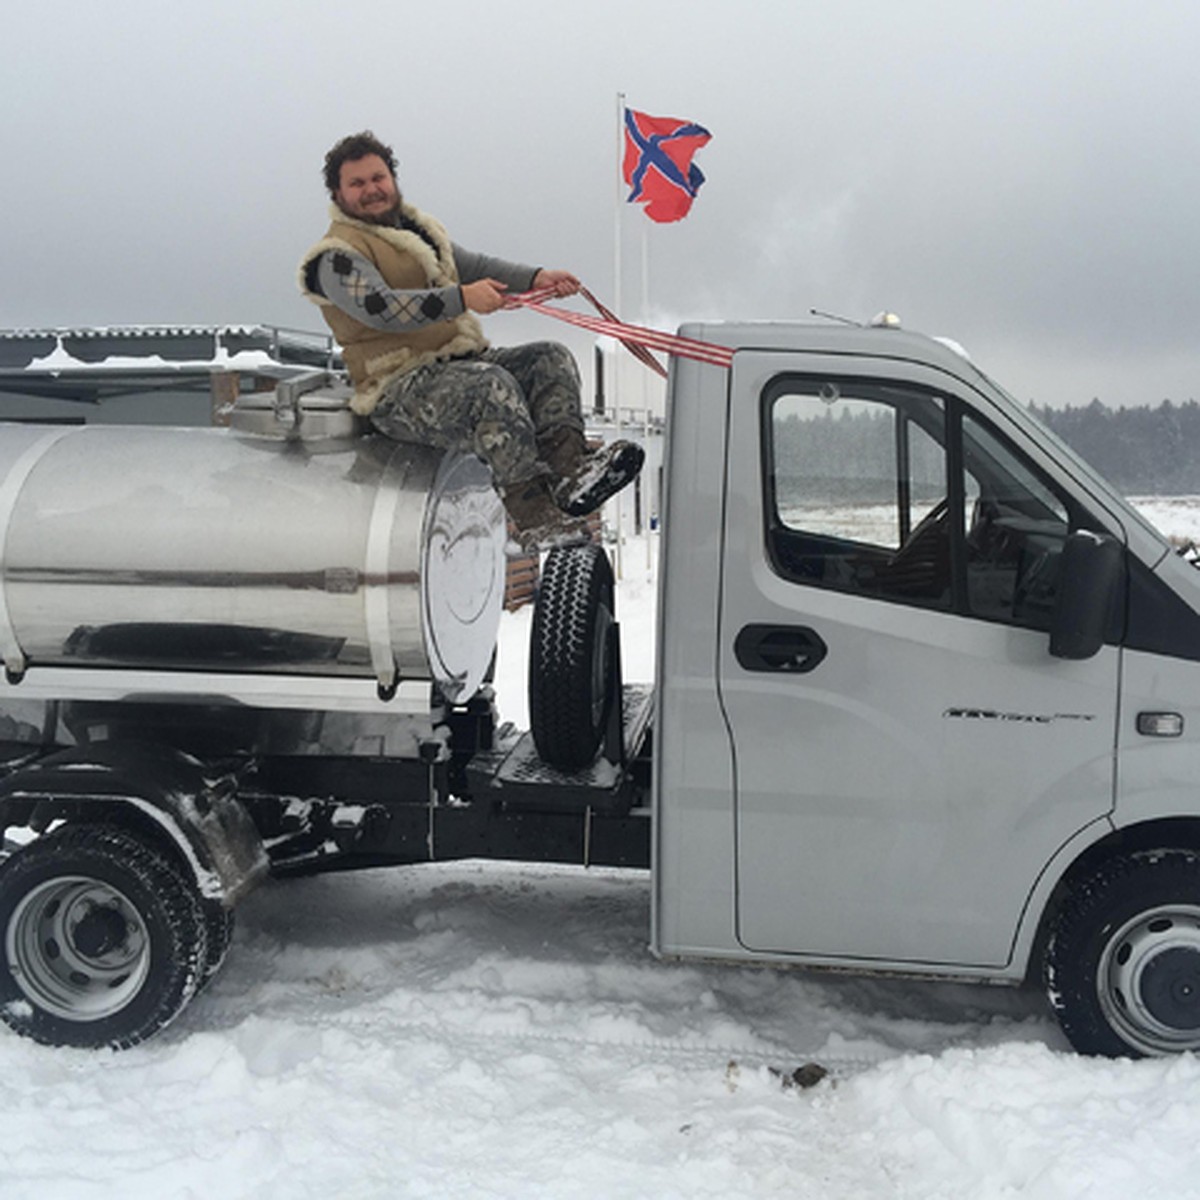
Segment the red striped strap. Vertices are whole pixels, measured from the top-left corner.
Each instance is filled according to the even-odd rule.
[[[666,371],[650,353],[650,349],[727,368],[732,364],[733,351],[725,347],[622,322],[604,306],[585,288],[581,288],[582,293],[600,313],[599,317],[576,313],[547,305],[543,302],[556,294],[552,287],[506,296],[505,307],[522,307],[586,329],[597,334],[616,338],[643,363],[665,377]]]
[[[627,338],[620,338],[621,343],[630,353],[634,357],[654,372],[664,378],[668,375],[666,370],[650,352],[645,346]],[[582,295],[590,302],[603,319],[616,325],[621,325],[620,319],[605,306],[585,287],[581,286],[580,290]]]

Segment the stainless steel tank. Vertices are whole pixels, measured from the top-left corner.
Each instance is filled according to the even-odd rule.
[[[0,423],[0,646],[10,683],[38,665],[374,678],[382,696],[408,680],[432,680],[450,700],[465,700],[478,689],[491,662],[505,587],[504,516],[487,469],[477,459],[357,434],[341,394],[308,396],[307,407],[285,392],[257,409],[243,406],[232,430],[99,426],[51,427]]]

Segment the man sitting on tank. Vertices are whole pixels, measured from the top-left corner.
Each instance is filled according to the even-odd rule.
[[[578,292],[579,280],[566,270],[536,268],[469,251],[451,241],[444,226],[403,199],[396,181],[394,151],[367,130],[341,139],[325,156],[324,179],[332,199],[330,229],[303,259],[299,278],[304,295],[318,304],[342,351],[355,391],[351,406],[389,437],[473,453],[488,464],[523,549],[530,550],[578,538],[584,517],[632,480],[640,470],[644,452],[636,444],[616,440],[594,454],[587,450],[581,408],[579,370],[567,347],[549,342],[490,348],[475,315],[496,312],[508,292],[552,287],[558,297]]]

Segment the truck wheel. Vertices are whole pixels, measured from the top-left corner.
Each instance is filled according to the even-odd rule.
[[[216,902],[204,901],[202,905],[205,917],[206,952],[198,988],[203,989],[216,974],[225,961],[232,942],[235,925],[234,911]]]
[[[1067,1038],[1080,1053],[1132,1057],[1155,1056],[1200,1049],[1200,855],[1189,851],[1160,849],[1113,860],[1075,891],[1058,918],[1047,953],[1046,978],[1049,997]]]
[[[614,580],[608,557],[602,548],[591,544],[554,549],[546,558],[532,626],[528,694],[532,737],[542,759],[559,768],[576,769],[592,763],[604,732],[612,700],[610,693],[613,673]]]
[[[161,851],[132,834],[108,826],[68,826],[39,838],[0,865],[0,1019],[16,1031],[48,1045],[125,1048],[139,1043],[169,1023],[192,998],[207,960],[207,921],[196,889]]]

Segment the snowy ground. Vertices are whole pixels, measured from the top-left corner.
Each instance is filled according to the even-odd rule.
[[[1200,542],[1200,496],[1181,496],[1177,497],[1130,497],[1130,502],[1161,532],[1173,540],[1180,543],[1192,540]]]
[[[231,959],[204,995],[157,1041],[117,1055],[48,1050],[0,1032],[0,1196],[3,1200],[330,1197],[792,1197],[978,1200],[1200,1196],[1200,1060],[1107,1062],[1070,1054],[1035,991],[878,981],[800,972],[656,963],[647,952],[649,882],[639,873],[464,863],[323,877],[263,887],[243,904]],[[643,545],[625,551],[619,606],[629,679],[648,677],[653,590]],[[522,657],[529,613],[506,617],[499,679],[504,717],[523,724]],[[815,1087],[792,1086],[791,1073],[811,1060],[832,1069]]]

